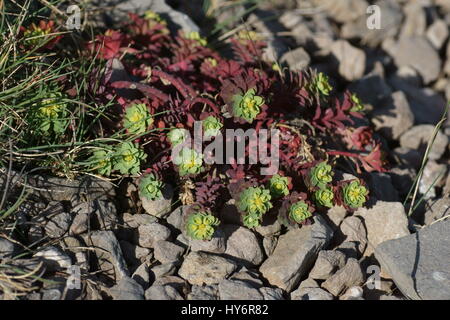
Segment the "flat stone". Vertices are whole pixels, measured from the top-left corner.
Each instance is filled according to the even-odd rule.
[[[59,238],[63,236],[64,234],[68,232],[70,226],[72,221],[72,217],[70,213],[66,212],[62,212],[54,216],[52,216],[45,226],[45,231],[48,236],[53,239]]]
[[[150,280],[151,282],[150,275],[148,265],[147,263],[142,263],[134,272],[131,278],[135,281],[145,290],[150,286]]]
[[[176,229],[180,230],[184,229],[183,224],[183,217],[184,213],[188,210],[190,206],[180,206],[169,214],[166,218],[166,222],[170,225],[174,227]]]
[[[283,291],[279,288],[261,287],[259,290],[263,297],[263,300],[285,300],[283,296]]]
[[[309,65],[311,61],[311,59],[308,53],[301,47],[300,47],[293,50],[287,52],[281,57],[280,61],[281,63],[285,63],[289,66],[290,70],[295,71],[305,70]]]
[[[433,203],[430,207],[425,213],[425,221],[424,221],[426,225],[429,225],[435,221],[441,219],[446,216],[450,216],[450,198],[447,194],[447,196],[439,199],[433,202]]]
[[[408,220],[403,205],[398,202],[391,202],[377,201],[375,205],[371,208],[361,208],[356,211],[355,214],[363,218],[366,227],[368,239],[368,245],[364,253],[364,256],[370,256],[374,250],[380,243],[388,240],[395,239],[408,235],[409,235],[408,224]]]
[[[173,243],[165,240],[159,240],[155,242],[154,251],[154,257],[159,261],[162,263],[166,263],[179,261],[183,254],[185,250],[184,248]]]
[[[111,264],[114,268],[114,274],[116,279],[119,280],[125,276],[129,276],[129,272],[119,243],[112,231],[95,231],[83,237],[86,244],[91,247],[98,248],[95,252],[100,263],[100,268],[103,265],[107,268],[107,264],[102,263],[103,260]]]
[[[225,254],[229,256],[239,262],[251,266],[255,265],[259,265],[263,260],[264,256],[263,251],[258,239],[254,233],[250,230],[246,228],[235,225],[224,225],[223,227],[225,232],[227,235],[226,249]]]
[[[71,258],[64,252],[60,248],[53,246],[48,246],[41,249],[33,255],[33,256],[41,259],[44,263],[48,271],[49,270],[56,271],[65,270],[71,266],[72,264]]]
[[[447,165],[443,164],[435,163],[437,162],[431,160],[424,166],[422,177],[419,183],[419,192],[424,195],[424,199],[431,199],[436,197],[436,187],[440,187],[444,181],[447,171]]]
[[[115,286],[110,289],[110,293],[112,294],[114,300],[144,300],[144,291],[141,285],[131,278],[129,277],[123,277]]]
[[[166,227],[158,223],[154,222],[146,225],[142,225],[138,227],[138,242],[141,247],[148,248],[153,248],[158,240],[168,240],[170,237],[170,230]]]
[[[340,206],[333,206],[332,208],[328,209],[326,216],[331,221],[332,225],[333,228],[337,228],[345,218],[348,212],[347,211],[344,207]]]
[[[363,253],[367,245],[367,232],[363,221],[360,217],[356,216],[350,216],[345,219],[342,223],[340,227],[342,233],[345,237],[345,241],[353,242],[357,243],[358,247],[358,251],[361,255]]]
[[[334,300],[334,298],[332,294],[321,288],[317,287],[308,287],[304,288],[300,288],[290,293],[291,300]]]
[[[331,227],[329,227],[323,217],[319,216],[314,216],[314,222],[312,225],[304,226],[298,229],[294,229],[285,234],[280,237],[276,248],[272,255],[261,265],[260,271],[270,284],[278,287],[289,292],[292,290],[313,264],[319,251],[323,248],[327,246],[333,234]]]
[[[143,208],[147,213],[151,215],[159,218],[163,218],[171,212],[173,196],[174,196],[173,188],[169,184],[165,184],[163,189],[161,190],[162,194],[162,198],[154,200],[150,200],[143,196],[139,193]]]
[[[445,21],[439,19],[434,21],[433,24],[431,24],[426,33],[427,38],[436,49],[439,50],[442,48],[449,35],[449,27]]]
[[[266,256],[270,256],[274,251],[278,242],[278,238],[274,237],[264,237],[263,240],[263,247],[266,254]]]
[[[145,299],[148,300],[184,300],[182,296],[180,294],[176,289],[169,285],[164,286],[160,285],[155,285],[148,288],[145,292]]]
[[[400,136],[414,125],[414,115],[411,110],[409,103],[405,94],[400,91],[395,92],[389,97],[382,100],[375,109],[372,114],[372,121],[375,126],[376,130],[380,131],[386,138],[397,140]]]
[[[4,238],[0,238],[0,259],[9,258],[13,257],[14,255],[18,253],[18,246],[14,243]]]
[[[338,70],[340,75],[346,80],[351,81],[361,78],[364,74],[365,69],[366,65],[366,56],[364,51],[353,46],[346,40],[337,40],[332,44],[331,48],[331,52],[337,60],[338,64]]]
[[[218,285],[205,285],[203,286],[193,285],[190,292],[187,297],[187,300],[219,300],[219,296]]]
[[[400,37],[419,36],[424,36],[427,25],[426,14],[425,9],[423,5],[420,1],[411,1],[405,5],[404,10],[406,17],[404,22],[400,33]]]
[[[220,225],[215,231],[211,239],[209,240],[202,240],[188,239],[188,243],[192,251],[203,251],[217,253],[224,253],[226,249],[227,242],[227,238],[226,232],[224,228],[224,225]]]
[[[191,252],[185,259],[178,272],[179,275],[193,285],[212,284],[216,284],[233,273],[237,269],[237,264],[232,260],[216,255],[203,252]]]
[[[399,40],[393,57],[397,66],[410,66],[417,70],[423,78],[425,85],[437,79],[441,70],[441,63],[439,55],[430,43],[425,38],[413,36],[411,37],[404,37]]]
[[[263,296],[258,289],[252,286],[247,282],[236,280],[225,279],[220,282],[218,287],[221,300],[263,300]]]
[[[353,286],[359,286],[364,282],[365,278],[362,270],[360,265],[356,259],[351,258],[347,261],[346,265],[329,278],[323,283],[322,282],[322,287],[331,293],[332,295],[337,296],[344,291]]]
[[[361,16],[366,14],[366,10],[369,5],[367,1],[363,0],[343,0],[339,1],[329,0],[313,0],[312,3],[315,7],[319,7],[327,12],[330,17],[337,22],[342,23],[355,20]]]
[[[429,141],[432,137],[435,127],[432,125],[427,125],[418,125],[413,127],[402,135],[400,138],[400,145],[405,148],[413,149],[418,150],[423,154],[425,153],[425,150]],[[439,160],[446,150],[449,142],[448,137],[439,131],[437,134],[429,153],[429,159],[434,160]]]
[[[397,286],[403,294],[411,299],[417,300],[421,299],[428,300],[450,300],[450,274],[449,270],[450,260],[450,219],[434,223],[430,226],[424,228],[414,234],[381,243],[376,249],[375,256],[382,266],[392,277]]]
[[[314,266],[310,272],[309,277],[313,279],[325,280],[331,276],[335,271],[341,268],[345,265],[346,259],[345,254],[339,251],[327,250],[323,250],[319,252],[316,262]]]

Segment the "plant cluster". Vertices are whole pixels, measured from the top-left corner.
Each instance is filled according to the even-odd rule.
[[[170,33],[165,21],[156,13],[148,12],[142,16],[132,14],[121,30],[108,30],[85,44],[84,55],[101,61],[101,67],[90,69],[89,104],[109,106],[106,113],[99,118],[100,124],[90,129],[105,142],[100,146],[88,149],[87,164],[91,172],[108,177],[130,176],[140,179],[140,195],[154,201],[161,197],[161,190],[166,183],[178,186],[181,203],[190,205],[196,210],[189,210],[185,219],[185,232],[194,239],[209,240],[222,217],[221,208],[226,201],[233,199],[243,225],[252,228],[259,226],[267,215],[277,214],[282,223],[290,227],[308,222],[313,215],[335,205],[340,205],[352,210],[364,205],[369,193],[362,179],[338,181],[333,173],[339,169],[348,170],[347,164],[352,162],[357,173],[385,170],[381,149],[370,127],[357,125],[355,119],[364,117],[361,103],[357,96],[348,91],[341,92],[332,87],[327,76],[312,70],[289,72],[261,59],[266,46],[263,39],[253,31],[243,31],[228,41],[235,58],[226,58],[208,44],[208,40],[195,32]],[[187,141],[194,133],[194,124],[201,120],[203,132],[202,150],[229,129],[253,129],[257,134],[263,129],[276,129],[280,131],[277,155],[280,160],[278,172],[270,176],[260,175],[261,164],[212,164],[192,145],[183,147],[175,159],[170,158],[172,150]],[[35,104],[42,131],[62,132],[70,125],[63,96],[55,94]],[[113,66],[120,63],[133,80],[112,78]],[[33,27],[35,31],[22,33],[26,38],[40,31]],[[245,157],[250,155],[250,147],[245,145]],[[269,138],[266,147],[270,151],[273,141]]]

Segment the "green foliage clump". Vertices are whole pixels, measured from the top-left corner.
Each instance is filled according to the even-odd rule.
[[[271,195],[275,198],[277,198],[285,196],[289,194],[289,190],[288,186],[289,182],[287,177],[283,177],[277,174],[276,173],[269,181],[269,188]]]
[[[215,228],[220,223],[218,219],[212,215],[206,212],[197,212],[197,213],[190,215],[187,222],[186,227],[187,233],[190,238],[197,240],[210,240],[215,232]]]
[[[156,200],[162,198],[162,190],[164,187],[164,183],[160,180],[156,178],[153,174],[147,174],[140,179],[139,188],[140,193],[141,195],[149,200]]]
[[[252,123],[256,117],[260,114],[261,110],[261,106],[265,103],[264,98],[256,95],[256,90],[252,88],[247,91],[244,95],[235,95],[233,98],[233,112],[236,117],[241,118],[245,120],[249,123]]]
[[[152,124],[152,118],[147,106],[144,104],[133,104],[127,108],[124,117],[123,122],[124,120],[124,126],[130,133],[135,134],[141,134],[146,132],[148,127]]]
[[[294,221],[298,223],[301,223],[312,216],[312,212],[310,212],[309,207],[307,203],[303,201],[298,201],[300,202],[295,203],[290,207],[289,212],[289,217]]]
[[[359,207],[363,206],[366,200],[368,194],[368,190],[357,180],[355,180],[347,184],[342,187],[343,198],[346,205],[353,209],[359,208]]]
[[[114,164],[114,170],[118,170],[122,174],[135,174],[139,173],[141,163],[147,158],[147,154],[137,145],[131,142],[122,142],[117,148],[115,152],[113,160]]]

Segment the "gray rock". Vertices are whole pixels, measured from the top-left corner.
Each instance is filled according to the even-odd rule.
[[[133,265],[139,265],[143,263],[145,261],[149,261],[153,256],[153,255],[150,249],[141,247],[124,240],[120,240],[119,242],[124,257],[128,264]]]
[[[387,138],[395,140],[399,138],[400,136],[414,125],[414,115],[411,110],[409,103],[404,93],[399,91],[393,93],[390,97],[381,101],[373,112],[372,115],[372,121],[375,126],[376,130],[378,130]]]
[[[291,300],[332,300],[335,298],[331,294],[323,289],[319,288],[318,284],[313,279],[308,278],[300,284],[299,288],[292,292],[291,292],[290,296]]]
[[[344,23],[349,21],[353,21],[361,16],[366,14],[366,10],[369,5],[366,0],[343,0],[339,1],[327,0],[313,0],[312,3],[315,7],[319,7],[327,12],[330,17],[334,20],[340,23]]]
[[[262,300],[263,296],[262,295],[257,288],[253,287],[246,282],[238,280],[224,279],[219,283],[218,287],[221,300]]]
[[[119,280],[125,276],[129,276],[129,272],[121,249],[119,243],[116,238],[112,231],[95,231],[83,237],[84,240],[87,245],[95,248],[95,252],[98,260],[99,260],[102,270],[109,270],[110,268],[109,264],[114,267],[114,273],[112,276]]]
[[[76,265],[80,267],[81,270],[89,270],[89,267],[88,254],[84,248],[85,244],[77,238],[69,236],[65,236],[60,242],[60,245],[65,252],[71,252],[75,256],[76,264]]]
[[[338,299],[340,300],[359,300],[363,295],[363,289],[359,286],[354,286],[349,288],[348,288],[346,292]]]
[[[440,50],[443,46],[448,38],[449,34],[448,26],[445,21],[441,20],[435,20],[430,26],[427,31],[426,35],[428,39],[435,48],[435,49]]]
[[[450,197],[448,196],[439,199],[433,203],[430,207],[425,213],[425,224],[428,225],[432,224],[435,220],[441,219],[445,216],[449,216],[450,214]]]
[[[259,290],[263,297],[263,300],[285,300],[283,296],[283,291],[279,288],[261,287]]]
[[[62,212],[50,218],[50,220],[46,222],[45,229],[46,235],[53,239],[62,237],[64,234],[68,232],[70,226],[72,221],[72,217],[70,213],[64,212]]]
[[[364,14],[360,16],[357,20],[346,22],[342,27],[341,32],[341,36],[347,39],[358,38],[362,39],[362,42],[372,47],[377,47],[385,38],[396,36],[402,23],[403,15],[401,8],[395,1],[387,0],[380,0],[373,3],[378,6],[380,10],[381,21],[380,29],[371,29],[367,28],[367,23],[368,15]]]
[[[144,209],[148,214],[155,216],[159,218],[162,218],[166,216],[171,212],[173,196],[173,189],[170,185],[166,184],[162,190],[162,198],[155,200],[150,200],[140,194],[140,198]]]
[[[419,125],[413,127],[402,135],[400,138],[400,145],[406,148],[419,150],[424,153],[428,142],[432,137],[434,130],[434,125]],[[446,149],[449,142],[447,137],[443,133],[439,131],[429,153],[429,159],[436,160],[440,159],[444,153]]]
[[[123,218],[126,227],[129,228],[137,228],[142,225],[147,225],[153,223],[158,222],[158,219],[156,217],[146,214],[136,214],[124,213]]]
[[[365,69],[366,65],[366,56],[364,51],[353,46],[346,40],[338,40],[333,43],[331,47],[331,51],[334,56],[337,60],[338,64],[338,70],[340,75],[346,80],[351,81],[361,78],[364,74]]]
[[[410,167],[408,168],[397,167],[393,167],[388,173],[391,179],[393,185],[398,192],[400,197],[403,199],[407,196],[408,191],[413,184],[414,179],[416,176],[416,171]]]
[[[101,1],[97,0],[93,2],[98,6],[107,5],[112,6],[113,10],[108,11],[108,18],[114,22],[119,22],[129,18],[127,14],[129,11],[140,15],[145,13],[148,10],[154,11],[161,15],[162,18],[169,22],[169,27],[174,31],[180,28],[185,32],[196,31],[200,31],[197,25],[185,14],[175,10],[173,8],[166,4],[165,0],[153,0],[149,1],[135,0],[106,0]]]
[[[0,238],[0,259],[9,258],[10,258],[17,254],[18,252],[18,246],[12,242],[4,238]]]
[[[260,244],[258,239],[254,233],[250,230],[246,228],[234,225],[224,225],[223,227],[225,232],[227,235],[226,249],[225,254],[242,263],[246,265],[259,265],[263,260],[264,256],[263,251]]]
[[[330,292],[332,295],[337,296],[345,290],[353,286],[358,286],[364,283],[365,278],[362,270],[360,265],[356,259],[350,258],[347,262],[345,266],[339,270],[322,284],[322,288],[323,288]]]
[[[446,53],[447,59],[446,63],[444,67],[444,72],[448,75],[450,75],[450,41],[447,46],[447,55]]]
[[[72,264],[71,258],[59,248],[54,246],[49,246],[44,248],[43,248],[36,252],[33,256],[39,258],[43,261],[45,265],[47,270],[56,271],[65,270],[71,266]]]
[[[402,292],[406,296],[412,299],[437,300],[450,300],[450,278],[449,267],[450,248],[448,244],[450,241],[450,220],[445,220],[424,228],[414,234],[397,239],[384,242],[377,247],[375,252],[375,256],[382,266],[392,277],[397,286]]]
[[[357,216],[350,216],[345,219],[342,223],[340,227],[342,233],[345,237],[345,241],[354,242],[358,244],[358,251],[361,255],[363,253],[367,245],[367,232],[363,222],[361,218]]]
[[[110,292],[114,300],[144,300],[144,291],[141,285],[133,279],[125,276],[117,283],[117,285],[111,288]]]
[[[180,293],[183,295],[186,295],[189,289],[187,282],[183,279],[179,277],[175,276],[164,276],[155,280],[153,284],[153,286],[157,285],[166,286],[170,286],[174,288]]]
[[[171,242],[163,240],[159,240],[155,242],[154,251],[154,256],[156,259],[162,263],[167,263],[179,261],[183,254],[185,250],[184,248],[177,245]]]
[[[347,258],[351,258],[358,259],[360,256],[359,252],[358,254],[358,249],[359,243],[355,242],[347,241],[345,241],[342,243],[337,247],[334,250],[344,253],[344,254],[346,257]]]
[[[166,219],[167,223],[172,226],[176,229],[180,230],[184,229],[182,223],[183,225],[183,217],[184,213],[188,210],[190,206],[180,206],[168,215]]]
[[[176,263],[166,263],[160,265],[154,266],[149,270],[150,278],[151,281],[155,281],[157,279],[161,277],[167,276],[174,275],[176,271],[177,265]]]
[[[326,223],[323,217],[319,216],[315,216],[313,224],[292,230],[280,237],[274,252],[260,267],[260,271],[270,284],[277,286],[284,290],[290,292],[313,264],[319,251],[328,244],[333,234],[332,229]]]
[[[171,286],[168,285],[164,286],[158,285],[154,285],[145,291],[145,299],[148,300],[184,300],[182,296],[180,295],[176,289]]]
[[[345,254],[339,251],[323,250],[319,252],[316,262],[314,266],[310,272],[309,277],[313,279],[325,280],[331,276],[335,271],[341,268],[345,265],[346,259]]]
[[[401,38],[413,36],[424,36],[427,25],[426,14],[424,6],[418,1],[413,1],[406,4],[404,8],[404,13],[405,11],[406,18],[403,24],[400,35]]]
[[[81,200],[77,195],[72,198],[73,207],[72,210],[74,217],[70,230],[70,234],[73,235],[81,234],[85,232],[89,229],[90,225],[89,221],[92,217],[94,219],[94,223],[104,230],[115,229],[119,222],[115,205],[109,199],[96,199],[92,201],[87,201]]]
[[[269,237],[274,235],[278,235],[281,232],[282,226],[277,218],[277,216],[270,216],[266,215],[263,219],[262,224],[259,226],[255,228],[255,231],[264,237]]]
[[[347,214],[347,210],[344,207],[340,206],[335,206],[327,210],[327,212],[326,217],[328,217],[332,224],[332,226],[335,230],[338,227],[345,218]]]
[[[437,79],[441,70],[441,63],[439,55],[430,43],[425,39],[421,37],[414,37],[406,37],[400,38],[395,51],[393,57],[397,66],[410,66],[417,70],[422,77],[426,85]]]
[[[104,180],[90,176],[82,176],[74,180],[70,180],[63,178],[43,176],[41,175],[27,175],[27,184],[31,186],[36,191],[36,195],[49,201],[71,201],[74,196],[85,197],[91,200],[109,197],[114,197],[115,193],[113,184]]]
[[[411,107],[411,111],[413,112],[416,124],[436,124],[440,119],[444,112],[446,103],[442,96],[434,91],[430,88],[422,88],[412,85],[406,81],[392,75],[388,80],[389,85],[393,87],[395,90],[405,92]]]
[[[218,285],[205,285],[203,286],[193,285],[190,292],[187,297],[187,300],[219,300],[219,296]]]
[[[220,225],[215,231],[211,240],[199,240],[189,239],[188,242],[192,251],[203,251],[217,253],[224,253],[226,249],[226,234],[224,229],[224,225]]]
[[[226,258],[204,252],[191,252],[185,259],[178,272],[179,275],[193,285],[212,284],[218,283],[223,279],[227,277],[236,270],[237,266],[235,262]]]
[[[266,254],[266,256],[270,256],[273,252],[275,249],[278,242],[278,238],[274,237],[264,237],[263,240],[263,247]]]
[[[141,247],[148,248],[153,248],[155,244],[158,240],[168,240],[170,237],[170,230],[166,227],[158,223],[154,222],[146,225],[142,225],[138,227],[138,242]]]
[[[436,187],[442,186],[441,182],[442,184],[446,176],[447,169],[447,165],[443,164],[439,164],[434,161],[428,161],[423,170],[422,178],[419,183],[419,192],[424,195],[424,199],[436,198]]]
[[[296,71],[305,70],[309,65],[311,61],[311,59],[308,53],[301,47],[298,48],[287,52],[281,57],[280,62],[283,63],[287,64],[291,70]]]
[[[355,214],[363,218],[366,227],[368,239],[368,245],[364,253],[364,256],[370,256],[376,246],[385,241],[398,238],[409,235],[408,224],[408,220],[403,205],[398,202],[391,202],[377,201],[373,207],[369,209],[365,208],[361,208],[356,211]]]
[[[150,280],[151,282],[149,269],[147,263],[142,263],[135,271],[132,276],[131,278],[136,282],[145,290],[150,286]]]

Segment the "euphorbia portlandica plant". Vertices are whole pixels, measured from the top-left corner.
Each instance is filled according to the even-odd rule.
[[[109,30],[103,35],[99,35],[88,47],[94,56],[109,62],[118,57],[134,81],[114,81],[106,78],[102,84],[109,97],[117,97],[115,102],[123,107],[123,125],[129,133],[138,134],[141,147],[129,141],[113,148],[112,163],[98,161],[98,173],[106,175],[114,170],[121,174],[136,174],[148,169],[157,177],[164,177],[164,182],[173,184],[179,190],[181,204],[189,206],[199,205],[200,209],[184,216],[188,235],[195,239],[210,239],[222,215],[236,214],[236,210],[222,210],[225,203],[232,199],[240,216],[241,223],[250,229],[260,225],[265,217],[277,214],[284,226],[293,227],[312,221],[311,217],[317,213],[325,214],[330,206],[339,205],[351,209],[363,206],[369,194],[363,180],[343,182],[333,178],[334,169],[344,171],[351,162],[357,174],[385,170],[381,146],[370,128],[354,120],[363,117],[361,100],[350,91],[332,87],[328,75],[312,70],[290,71],[285,68],[273,68],[273,62],[261,59],[266,45],[261,36],[252,30],[245,30],[228,40],[234,55],[232,59],[224,57],[210,47],[198,32],[172,34],[168,32],[167,25],[156,13],[150,12],[141,17],[132,14],[121,30]],[[259,170],[265,165],[259,156],[256,163],[250,161],[252,149],[246,140],[258,141],[258,151],[271,151],[279,161],[278,172],[270,172],[270,179]],[[242,148],[230,149],[238,152],[245,161],[241,163],[227,153],[219,156],[225,144],[243,140]],[[148,183],[150,197],[155,198],[161,185],[155,179]],[[264,132],[277,129],[279,134],[260,140]],[[236,135],[229,138],[227,134],[230,130],[244,132],[244,137]],[[105,132],[113,132],[117,128],[105,122]],[[132,92],[134,98],[140,97],[137,103],[122,92]],[[94,158],[112,158],[107,154],[96,153]],[[228,161],[208,161],[213,156]],[[101,93],[96,99],[109,102]],[[197,140],[195,132],[204,131]],[[143,161],[148,153],[148,162]]]
[[[139,190],[141,195],[149,200],[156,200],[161,198],[162,196],[162,190],[164,186],[164,183],[160,180],[156,178],[153,174],[148,174],[141,177],[139,185]]]
[[[209,213],[205,212],[196,212],[198,213],[191,214],[187,222],[186,227],[187,233],[192,239],[199,240],[210,240],[215,232],[215,227],[219,225],[220,221],[215,217]]]

